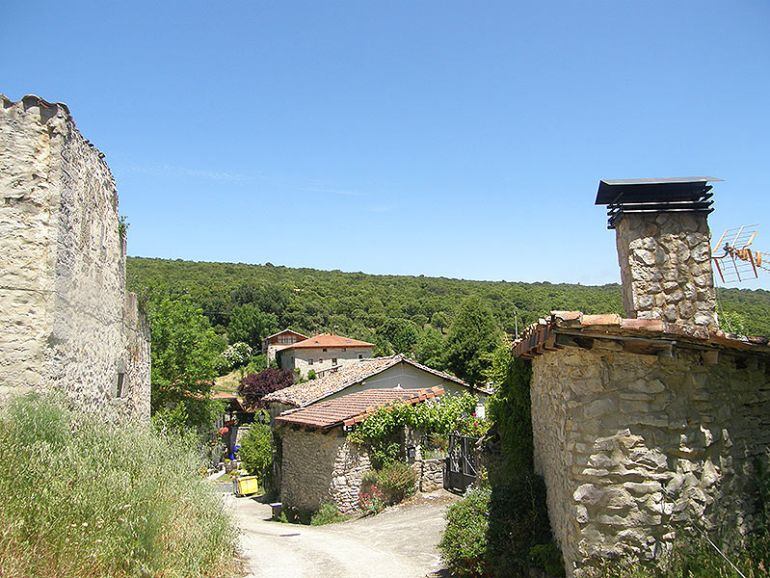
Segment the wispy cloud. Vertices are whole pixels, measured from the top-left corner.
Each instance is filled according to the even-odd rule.
[[[366,192],[348,188],[338,187],[318,180],[279,176],[274,176],[258,173],[252,174],[215,170],[204,168],[194,168],[167,164],[151,165],[141,165],[131,164],[124,167],[127,172],[141,174],[201,179],[223,182],[260,182],[293,191],[325,195],[361,198],[371,196]]]
[[[318,185],[311,185],[309,186],[300,186],[299,189],[307,192],[333,195],[347,197],[362,197],[369,196],[365,193],[360,191],[345,189],[341,189]]]
[[[374,205],[372,206],[366,207],[366,211],[372,213],[381,214],[391,212],[397,208],[397,207],[390,205]]]
[[[129,172],[144,174],[198,178],[217,181],[240,182],[255,181],[258,177],[251,175],[206,169],[192,168],[163,164],[159,165],[142,166],[140,165],[131,165],[125,168]]]

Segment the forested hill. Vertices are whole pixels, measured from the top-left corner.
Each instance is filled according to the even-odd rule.
[[[308,334],[326,330],[378,343],[393,342],[393,334],[406,332],[410,336],[430,328],[445,331],[462,301],[468,296],[476,296],[489,307],[503,330],[512,335],[517,321],[519,329],[554,309],[580,310],[586,313],[623,313],[619,285],[588,286],[568,284],[478,281],[416,276],[396,276],[289,268],[281,266],[198,262],[133,257],[128,259],[128,286],[146,300],[165,293],[176,294],[186,293],[199,305],[215,326],[227,329],[234,308],[247,304],[254,305],[264,312],[275,315],[278,327],[290,327]],[[770,335],[770,291],[725,289],[719,291],[720,303],[728,318],[748,334]]]

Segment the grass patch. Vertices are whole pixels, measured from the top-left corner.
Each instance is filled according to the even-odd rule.
[[[233,394],[236,394],[242,377],[242,369],[236,369],[225,375],[215,378],[212,390],[213,392]]]
[[[343,522],[349,518],[341,513],[334,504],[325,501],[316,512],[311,517],[310,525],[317,526]]]
[[[237,575],[236,556],[237,533],[212,485],[200,477],[200,456],[180,439],[137,424],[110,425],[95,417],[87,417],[69,409],[58,399],[33,395],[17,398],[0,412],[0,496],[0,567],[4,578],[35,576],[151,576],[180,577]]]

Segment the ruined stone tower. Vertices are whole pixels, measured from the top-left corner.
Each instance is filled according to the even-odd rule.
[[[136,297],[125,290],[125,243],[119,225],[117,192],[112,175],[101,153],[79,134],[68,108],[30,95],[15,103],[0,94],[0,403],[10,395],[32,390],[60,389],[83,408],[98,411],[108,417],[149,418],[149,328],[143,315],[138,311]]]
[[[699,326],[712,330],[718,329],[715,293],[711,260],[710,236],[707,218],[712,205],[709,181],[719,180],[708,177],[687,177],[662,179],[601,180],[596,203],[608,205],[609,227],[615,229],[622,284],[623,302],[627,317],[639,319],[660,319],[668,322]]]

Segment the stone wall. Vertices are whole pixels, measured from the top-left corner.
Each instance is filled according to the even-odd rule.
[[[347,441],[347,437],[339,427],[328,433],[281,428],[282,450],[281,499],[284,506],[306,511],[316,511],[322,502],[333,502],[342,513],[352,513],[358,509],[359,493],[363,476],[371,467],[368,455]]]
[[[445,459],[426,459],[424,460],[417,460],[411,464],[413,470],[417,476],[417,490],[421,492],[432,492],[443,488]]]
[[[706,214],[690,213],[662,213],[651,214],[624,214],[616,226],[616,237],[622,282],[624,307],[628,318],[657,319],[703,326],[713,330],[717,330],[716,301],[711,262],[710,236]]]
[[[534,357],[531,396],[536,470],[544,476],[548,490],[548,508],[553,532],[561,547],[569,576],[590,576],[597,561],[621,556],[651,560],[669,550],[680,526],[692,521],[711,526],[718,523],[745,533],[752,525],[756,495],[754,481],[757,461],[766,460],[770,439],[770,363],[765,358],[721,351],[718,359],[691,349],[676,348],[672,357],[626,353],[611,343],[596,341],[592,350],[569,347]]]
[[[82,407],[99,411],[107,416],[149,418],[149,329],[134,296],[125,294],[125,248],[118,229],[118,199],[114,181],[102,154],[80,135],[67,108],[30,96],[16,103],[0,96],[0,268],[4,271],[0,289],[0,397],[33,389],[54,388],[61,390]]]

